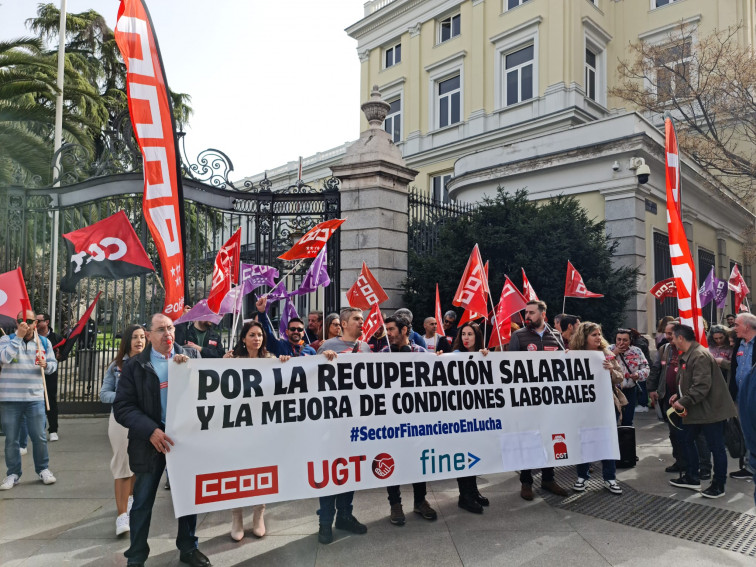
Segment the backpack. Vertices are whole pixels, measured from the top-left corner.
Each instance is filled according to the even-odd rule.
[[[738,417],[732,417],[725,421],[725,431],[724,435],[725,439],[725,444],[731,457],[735,459],[739,459],[745,456],[746,452],[745,440],[742,431]]]

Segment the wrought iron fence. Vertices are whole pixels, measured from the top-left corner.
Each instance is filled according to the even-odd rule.
[[[93,179],[56,189],[12,187],[0,188],[0,267],[4,273],[21,265],[33,306],[39,312],[50,312],[54,317],[56,330],[66,332],[78,319],[99,290],[103,292],[96,311],[96,340],[80,341],[70,358],[59,365],[59,408],[62,413],[104,411],[108,408],[99,403],[99,391],[106,368],[114,358],[120,341],[119,333],[127,324],[145,322],[151,313],[161,311],[163,302],[162,276],[156,250],[142,218],[142,174],[127,173]],[[273,192],[267,182],[236,188],[211,175],[205,180],[212,186],[188,177],[184,179],[186,242],[186,278],[190,302],[207,296],[216,251],[240,226],[242,230],[242,262],[276,266],[282,275],[290,271],[295,264],[276,258],[316,223],[341,215],[338,180],[331,178],[317,189],[301,183]],[[110,281],[97,278],[81,280],[76,293],[58,293],[55,305],[49,306],[51,286],[57,287],[69,261],[64,245],[57,249],[57,264],[52,260],[61,234],[87,226],[121,210],[125,211],[156,267],[156,274]],[[335,311],[339,300],[339,232],[328,243],[328,270],[333,283],[323,291],[296,298],[298,312],[304,316],[310,310]],[[308,266],[304,263],[288,275],[287,288],[292,289],[300,284]],[[226,346],[230,345],[230,315],[219,324]],[[254,309],[254,298],[247,295],[243,309],[248,314]],[[273,305],[270,315],[274,322],[278,316],[278,307]]]
[[[440,231],[445,220],[468,214],[475,210],[476,204],[460,202],[441,202],[412,185],[409,189],[408,205],[409,209],[408,228],[408,238],[409,244],[417,254],[422,255],[432,254],[439,240]]]

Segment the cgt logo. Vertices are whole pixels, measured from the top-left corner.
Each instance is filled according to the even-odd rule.
[[[421,471],[423,475],[457,471],[461,471],[467,469],[472,469],[481,459],[468,451],[467,453],[442,454],[436,455],[434,449],[424,449],[421,454],[420,460],[421,464]]]
[[[393,474],[395,467],[395,463],[393,457],[386,453],[379,453],[374,459],[372,463],[372,470],[375,477],[382,480],[389,477]]]
[[[267,466],[254,468],[197,475],[195,482],[195,505],[204,504],[214,502],[225,501],[278,493],[278,473],[277,466]]]
[[[552,439],[555,460],[559,460],[568,459],[568,455],[565,434],[553,434]]]

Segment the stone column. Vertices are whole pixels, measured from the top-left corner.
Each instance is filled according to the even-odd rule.
[[[370,126],[348,149],[340,164],[331,168],[333,175],[341,180],[341,218],[348,219],[341,227],[341,306],[347,306],[345,293],[357,279],[364,261],[390,298],[380,307],[393,310],[402,306],[402,281],[407,277],[408,237],[408,186],[415,178],[418,172],[407,167],[398,149],[382,125],[390,106],[381,99],[378,87],[373,86],[370,101],[361,105]]]

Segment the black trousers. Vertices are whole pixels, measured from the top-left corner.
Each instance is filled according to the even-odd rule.
[[[520,474],[520,480],[521,484],[527,484],[532,485],[533,483],[532,470],[522,470]],[[550,482],[554,481],[554,468],[550,467],[546,468],[542,468],[542,482]]]
[[[57,403],[58,385],[58,373],[57,371],[49,375],[45,375],[45,380],[50,410],[46,412],[48,424],[48,431],[55,434],[58,430],[58,407]]]
[[[669,430],[669,437],[672,448],[672,452],[675,462],[679,464],[682,470],[686,470],[688,461],[685,449],[685,432],[676,428],[670,423],[668,419],[665,419]],[[698,454],[699,468],[701,474],[710,474],[712,471],[712,464],[711,451],[703,433],[700,433],[695,440],[695,445]],[[663,399],[660,398],[662,413],[665,415],[670,406],[668,396]]]
[[[477,480],[477,476],[471,476],[467,477],[458,477],[457,479],[459,491],[460,495],[468,494],[473,495],[478,493]]]
[[[413,483],[414,499],[414,504],[417,505],[421,503],[425,500],[427,492],[425,482]],[[400,485],[387,487],[388,497],[389,503],[392,505],[397,503],[401,504],[401,496]]]

